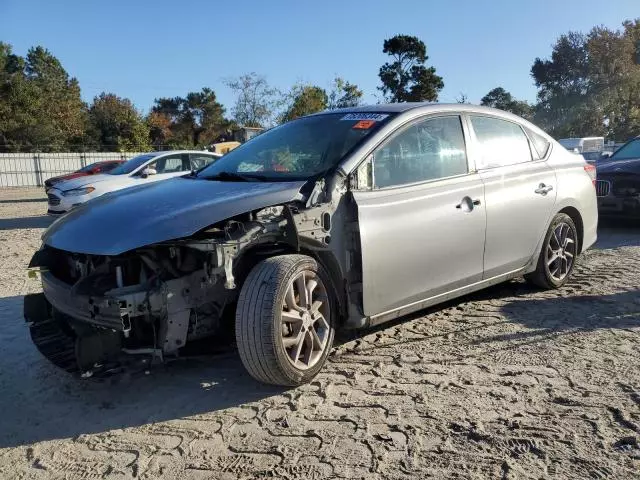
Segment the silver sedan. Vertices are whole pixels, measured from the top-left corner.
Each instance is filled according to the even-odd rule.
[[[536,126],[509,113],[470,105],[414,104],[405,103],[330,111],[298,119],[268,131],[242,145],[198,173],[98,198],[87,208],[81,206],[50,227],[30,266],[40,271],[44,293],[25,297],[25,312],[35,345],[52,361],[67,370],[93,376],[134,364],[123,357],[165,362],[180,353],[187,343],[218,333],[227,322],[233,322],[240,356],[250,375],[263,382],[294,386],[311,380],[326,362],[337,328],[365,328],[522,275],[540,288],[560,288],[569,280],[579,254],[596,242],[597,216],[594,167],[569,152]]]

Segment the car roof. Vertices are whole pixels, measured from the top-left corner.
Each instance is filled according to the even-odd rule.
[[[138,154],[143,155],[150,156],[154,157],[167,155],[172,154],[183,154],[187,153],[196,154],[203,154],[218,155],[214,152],[212,152],[205,150],[168,150],[164,151],[148,152]]]
[[[365,105],[354,107],[349,107],[331,110],[322,111],[321,113],[346,113],[369,112],[392,113],[399,113],[416,108],[425,107],[432,105],[443,105],[441,104],[426,102],[407,102],[403,103],[394,103],[371,105]]]
[[[508,116],[522,120],[522,118],[505,111],[489,107],[469,104],[451,103],[417,102],[406,102],[404,103],[394,103],[371,105],[366,105],[355,107],[350,107],[320,112],[316,115],[339,113],[367,113],[371,112],[380,113],[401,113],[418,110],[425,113],[434,112],[458,112],[481,113],[504,116]]]

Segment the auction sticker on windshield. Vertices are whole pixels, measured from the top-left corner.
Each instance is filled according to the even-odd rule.
[[[381,121],[385,119],[389,116],[388,114],[370,113],[351,113],[347,114],[340,119],[343,121],[365,121],[367,120],[376,122],[377,121]]]

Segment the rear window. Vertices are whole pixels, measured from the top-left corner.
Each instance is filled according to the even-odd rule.
[[[544,137],[529,129],[526,129],[529,137],[530,138],[534,148],[534,153],[537,153],[537,159],[542,159],[546,157],[551,145],[551,143]]]
[[[79,170],[77,171],[82,172],[89,172],[100,165],[100,164],[101,163],[98,162],[94,163],[87,165]]]
[[[618,149],[610,159],[612,161],[633,159],[640,158],[640,138],[630,141],[630,142]]]

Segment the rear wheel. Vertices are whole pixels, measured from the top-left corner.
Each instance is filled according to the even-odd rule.
[[[559,213],[554,218],[545,237],[538,261],[536,270],[524,278],[541,288],[550,289],[560,288],[569,280],[574,268],[578,253],[578,234],[573,219],[564,213]]]
[[[321,369],[332,346],[334,335],[333,303],[327,286],[329,281],[323,269],[310,257],[302,255],[283,255],[269,258],[256,265],[247,277],[240,294],[236,311],[236,339],[240,356],[245,367],[252,376],[262,382],[279,385],[296,386],[310,381]]]

